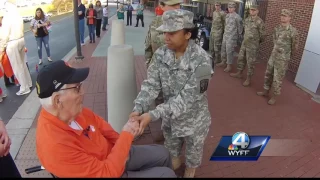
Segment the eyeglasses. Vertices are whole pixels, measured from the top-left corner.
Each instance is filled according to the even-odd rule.
[[[82,83],[80,83],[80,84],[74,87],[67,88],[61,89],[59,90],[67,90],[72,89],[76,89],[77,93],[79,93],[81,89],[82,85]]]

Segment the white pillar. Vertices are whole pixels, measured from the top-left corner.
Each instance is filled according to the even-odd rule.
[[[122,20],[114,20],[112,21],[111,32],[111,41],[110,45],[112,46],[115,45],[121,45],[125,44],[125,34],[124,21]]]
[[[135,72],[135,67],[133,47],[130,45],[115,45],[108,48],[107,69],[107,101],[108,117],[108,121],[115,131],[120,133],[123,127],[128,120],[128,117],[132,110],[134,106],[133,102],[137,95],[136,77]]]

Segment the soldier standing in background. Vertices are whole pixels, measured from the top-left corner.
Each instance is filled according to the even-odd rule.
[[[216,2],[215,5],[215,11],[213,12],[212,21],[212,25],[210,35],[210,40],[209,49],[210,53],[214,58],[214,63],[216,64],[221,62],[221,47],[222,43],[223,35],[225,24],[225,20],[226,14],[225,12],[221,10],[221,4],[220,2]]]
[[[222,45],[221,52],[221,56],[222,62],[216,65],[219,67],[224,67],[227,63],[227,67],[223,70],[226,72],[230,72],[232,68],[232,64],[234,59],[234,50],[237,45],[238,40],[242,35],[243,30],[242,19],[235,11],[236,9],[236,3],[234,2],[229,2],[228,5],[228,9],[229,13],[226,16],[225,28],[224,32]]]
[[[285,76],[287,68],[288,68],[288,64],[294,53],[297,51],[298,47],[299,38],[297,29],[293,27],[290,23],[292,15],[292,11],[287,9],[282,9],[281,14],[281,24],[274,28],[273,38],[274,46],[269,60],[267,66],[267,68],[265,73],[264,90],[263,92],[257,92],[257,95],[262,96],[267,96],[272,85],[273,89],[273,93],[272,96],[268,102],[269,105],[273,105],[276,101],[276,97],[280,95],[282,81]]]
[[[147,68],[149,67],[152,62],[152,57],[155,51],[160,47],[164,45],[165,45],[164,35],[163,33],[156,30],[159,27],[163,24],[162,19],[162,15],[159,15],[150,23],[148,32],[145,41],[145,57]],[[164,12],[169,10],[180,9],[180,5],[181,1],[179,0],[163,0],[159,2]],[[156,106],[164,102],[162,92],[160,92],[158,97],[155,101]],[[163,134],[162,134],[157,137],[155,137],[155,141],[163,141],[164,139]]]
[[[238,62],[237,66],[238,72],[236,73],[231,73],[230,75],[231,77],[240,78],[242,77],[242,73],[247,63],[248,68],[247,72],[247,76],[246,80],[243,84],[243,86],[249,86],[251,81],[251,78],[254,73],[254,64],[256,60],[259,51],[259,47],[265,36],[265,28],[263,20],[259,17],[258,16],[259,11],[258,10],[258,5],[252,5],[250,8],[250,15],[249,17],[245,19],[244,26],[245,28],[244,37],[238,57]]]
[[[141,90],[136,99],[133,111],[130,115],[140,122],[140,126],[139,133],[141,133],[151,121],[156,121],[162,117],[162,128],[165,139],[164,145],[169,151],[172,157],[172,162],[174,170],[180,167],[181,163],[180,155],[182,154],[182,149],[184,142],[186,145],[186,150],[185,157],[186,167],[184,175],[185,178],[192,178],[195,174],[196,168],[200,166],[202,159],[204,142],[207,136],[211,122],[211,116],[208,107],[208,101],[206,92],[213,73],[211,56],[195,43],[198,33],[198,29],[194,26],[193,19],[194,16],[192,12],[185,10],[178,9],[164,12],[163,17],[163,25],[156,29],[165,33],[165,45],[157,49],[153,56],[153,62],[148,69],[148,75],[146,80],[144,80],[141,86]],[[162,89],[165,103],[159,105],[153,110],[150,111],[150,106],[152,102],[158,95]]]

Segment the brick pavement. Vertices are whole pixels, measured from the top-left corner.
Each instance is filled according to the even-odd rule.
[[[320,114],[315,110],[320,108],[320,105],[312,101],[309,95],[296,87],[293,83],[292,77],[289,73],[283,84],[283,92],[275,106],[267,105],[267,99],[259,97],[254,93],[262,89],[265,67],[265,63],[256,64],[256,72],[251,87],[246,88],[242,86],[242,81],[232,78],[227,74],[221,68],[217,68],[208,91],[208,96],[210,111],[212,115],[212,123],[209,134],[205,142],[203,163],[196,173],[196,177],[320,177],[320,141],[316,138],[320,131],[316,131],[320,128]],[[256,162],[213,162],[209,161],[211,155],[222,135],[231,135],[238,131],[243,131],[251,135],[259,135],[264,134],[271,135],[273,139],[299,139],[310,143],[300,147],[294,147],[297,151],[294,156],[272,157],[263,156]],[[90,67],[90,73],[88,78],[84,83],[84,88],[86,92],[84,99],[84,105],[88,107],[101,116],[107,118],[106,77],[107,73],[106,62],[106,57],[96,57],[92,58],[91,55],[99,41],[98,39],[96,45],[92,44],[87,45],[83,48],[83,52],[85,59],[81,62],[70,61],[71,65],[75,67]],[[144,134],[135,144],[148,144],[153,143],[153,136],[159,132],[159,122],[155,122],[148,128]],[[137,86],[139,91],[141,83],[146,76],[146,69],[143,56],[135,56]],[[29,162],[30,163],[38,163],[35,155]],[[38,173],[37,176],[48,177],[45,171],[42,174]],[[24,164],[17,165],[21,171],[25,168]],[[22,155],[19,153],[17,162]],[[34,137],[33,133],[28,138]],[[182,173],[180,169],[177,173]],[[34,129],[29,130],[32,133]],[[271,151],[277,151],[276,148]],[[23,171],[23,176],[26,176]]]

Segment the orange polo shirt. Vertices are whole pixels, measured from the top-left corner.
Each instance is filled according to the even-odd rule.
[[[83,129],[84,130],[75,130],[42,108],[38,119],[38,123],[36,133],[36,144],[37,154],[42,165],[51,173],[60,178],[69,177],[121,177],[124,171],[126,162],[129,155],[129,152],[134,136],[128,132],[123,131],[119,134],[103,119],[92,112],[90,109],[85,108],[75,120]],[[87,130],[89,126],[91,130]]]

